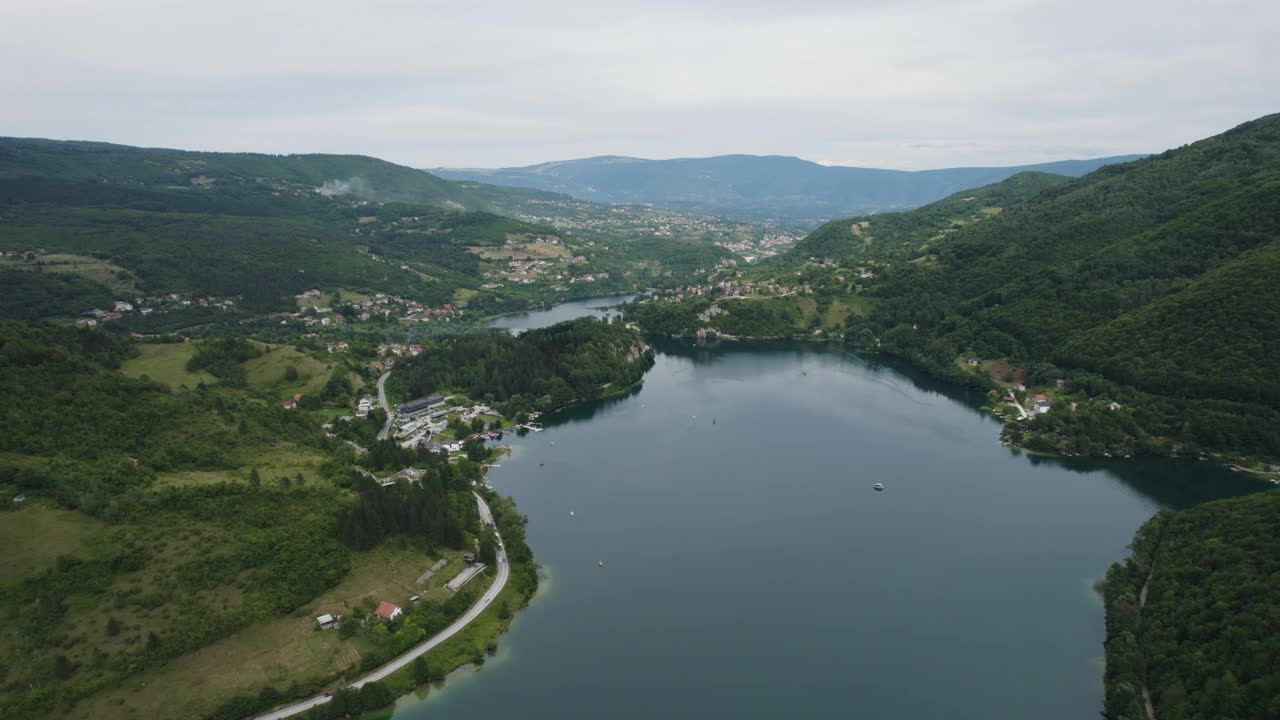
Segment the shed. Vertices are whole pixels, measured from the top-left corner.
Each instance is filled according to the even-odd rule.
[[[330,614],[326,613],[316,617],[316,621],[321,629],[330,629],[334,627],[336,623],[336,619]]]

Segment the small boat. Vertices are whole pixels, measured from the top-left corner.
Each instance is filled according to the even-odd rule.
[[[884,485],[880,483],[876,483],[873,485],[873,489],[877,491],[883,491],[884,489]]]
[[[603,567],[604,564],[603,561],[598,561],[598,566]]]
[[[575,515],[574,511],[570,510],[569,513],[570,516],[574,516]]]

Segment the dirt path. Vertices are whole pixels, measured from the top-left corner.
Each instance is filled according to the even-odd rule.
[[[1161,546],[1162,537],[1152,554],[1151,564],[1140,592],[1136,621],[1137,639],[1139,651],[1142,656],[1141,691],[1148,720],[1156,720],[1155,712],[1147,682],[1146,660],[1141,647],[1142,612],[1147,601],[1149,584],[1154,573],[1157,556]]]

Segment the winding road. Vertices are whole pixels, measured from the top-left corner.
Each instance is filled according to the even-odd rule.
[[[509,568],[501,536],[495,532],[497,539],[497,568],[496,577],[484,594],[458,619],[439,633],[374,671],[348,686],[357,689],[368,683],[382,680],[461,631],[481,614],[497,597],[505,586],[509,576]],[[318,695],[311,698],[257,717],[255,720],[279,720],[301,713],[330,701],[331,697],[327,695]],[[377,385],[380,405],[388,412],[387,422],[379,436],[382,440],[390,430],[391,418],[385,395],[384,384],[390,372],[380,375]],[[477,502],[482,525],[494,526],[492,511],[479,493],[473,493]]]
[[[376,383],[379,403],[386,414],[386,420],[382,429],[377,436],[377,440],[384,440],[389,434],[394,416],[387,401],[385,391],[385,381],[390,376],[390,371],[385,371],[378,379]]]

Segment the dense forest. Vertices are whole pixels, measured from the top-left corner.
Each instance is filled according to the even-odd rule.
[[[517,336],[499,332],[477,335],[449,337],[432,341],[421,355],[399,364],[389,383],[400,397],[418,397],[436,393],[459,393],[501,404],[509,416],[532,410],[547,410],[594,398],[637,384],[652,363],[652,353],[635,332],[618,323],[588,317],[527,331]]]
[[[308,154],[278,155],[247,153],[193,152],[166,149],[133,147],[106,143],[12,138],[0,138],[0,181],[20,179],[25,186],[36,180],[81,182],[104,184],[108,187],[139,186],[150,188],[192,187],[206,185],[251,188],[267,178],[276,190],[287,188],[322,189],[325,193],[386,202],[403,202],[473,210],[487,209],[493,200],[510,201],[513,197],[549,199],[559,197],[553,193],[480,184],[451,182],[425,172],[365,156]]]
[[[900,263],[865,291],[874,304],[869,318],[851,323],[848,335],[854,342],[909,357],[940,374],[956,375],[954,360],[965,353],[1085,369],[1116,385],[1143,391],[1141,402],[1152,410],[1146,432],[1205,446],[1248,453],[1280,454],[1280,410],[1276,382],[1279,377],[1280,289],[1269,279],[1274,271],[1280,227],[1280,116],[1270,116],[1192,145],[1129,164],[1109,166],[1083,178],[1051,188],[990,219],[960,229],[931,249],[935,263]]]
[[[73,274],[9,269],[0,269],[0,286],[5,290],[0,295],[0,318],[19,320],[32,320],[70,316],[81,313],[87,308],[109,307],[116,296],[108,287],[81,276]]]
[[[1107,614],[1106,716],[1113,720],[1146,720],[1142,688],[1148,690],[1156,718],[1168,720],[1266,719],[1280,717],[1280,553],[1280,490],[1214,502],[1179,511],[1164,511],[1144,525],[1134,537],[1132,557],[1108,571],[1105,587]]]
[[[639,302],[630,304],[625,311],[627,319],[635,322],[647,333],[675,336],[691,336],[704,327],[728,336],[750,338],[791,338],[805,329],[802,314],[793,300],[788,298],[769,298],[746,300],[724,300],[717,302],[708,297],[685,302]]]

